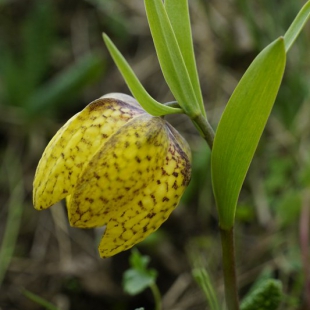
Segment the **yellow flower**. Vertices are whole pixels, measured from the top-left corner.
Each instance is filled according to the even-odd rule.
[[[46,148],[38,165],[34,181],[33,199],[35,208],[39,210],[46,209],[66,197],[69,221],[73,227],[89,228],[107,225],[99,247],[100,257],[109,257],[129,248],[141,241],[158,228],[168,217],[178,203],[190,179],[191,167],[191,158],[189,146],[176,130],[161,117],[154,117],[146,113],[132,97],[122,94],[109,94],[94,101],[68,121],[56,134]]]

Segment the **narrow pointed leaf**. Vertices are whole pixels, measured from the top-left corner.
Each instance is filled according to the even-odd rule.
[[[310,17],[310,1],[308,1],[302,8],[289,28],[284,36],[286,53],[287,52],[288,52],[294,42]]]
[[[204,116],[206,116],[203,101],[199,79],[196,64],[194,50],[193,45],[191,28],[189,12],[188,5],[188,0],[165,0],[164,5],[174,32],[181,52],[195,92],[198,101],[202,112]]]
[[[233,226],[236,206],[239,194],[244,180],[266,123],[269,116],[281,82],[286,62],[286,58],[284,42],[283,38],[279,38],[264,49],[255,59],[246,72],[237,86],[226,107],[218,126],[215,137],[211,160],[213,189],[218,209],[220,226],[224,229],[229,229]]]
[[[186,114],[193,118],[203,113],[197,100],[193,86],[178,44],[177,40],[165,9],[162,0],[145,0],[145,6],[148,20],[155,46],[157,54],[164,77],[171,91],[181,107],[182,107]],[[183,18],[181,15],[179,18]]]
[[[103,38],[106,45],[112,57],[123,77],[125,81],[133,95],[143,108],[150,114],[154,116],[160,116],[170,114],[182,113],[183,111],[180,109],[166,106],[160,103],[151,97],[145,89],[133,71],[125,59],[107,35],[103,33]]]

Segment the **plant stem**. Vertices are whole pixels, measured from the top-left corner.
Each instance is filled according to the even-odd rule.
[[[206,140],[211,150],[213,146],[214,136],[215,135],[213,129],[207,119],[202,115],[198,115],[198,116],[192,119],[192,120],[196,127],[199,131],[201,135],[201,136]]]
[[[201,114],[191,119],[201,135],[201,136],[206,140],[211,150],[213,146],[214,136],[215,136],[214,131],[207,119],[207,118]],[[179,105],[177,101],[173,101],[169,102],[166,102],[164,105],[171,107],[177,108],[181,108]]]
[[[154,284],[150,285],[150,288],[153,294],[154,299],[155,303],[155,310],[160,310],[162,309],[161,304],[161,295],[157,285],[155,284],[157,283],[152,283]]]
[[[239,310],[239,301],[238,294],[236,273],[235,262],[234,239],[234,232],[233,228],[226,230],[220,228],[222,245],[222,259],[224,279],[225,289],[225,295],[227,307],[230,310]]]
[[[234,232],[233,228],[226,230],[220,227],[222,248],[222,259],[225,291],[226,305],[229,310],[239,310],[239,302],[236,273],[235,260],[234,237]],[[203,115],[199,115],[191,120],[194,124],[208,144],[211,150],[212,150],[215,135],[213,130],[207,119]]]

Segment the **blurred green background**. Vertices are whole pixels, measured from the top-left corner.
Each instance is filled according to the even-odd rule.
[[[134,309],[142,306],[150,310],[153,306],[152,294],[148,291],[134,297],[125,294],[121,285],[123,272],[129,268],[128,259],[130,251],[124,252],[112,258],[100,260],[96,247],[103,230],[79,230],[68,226],[64,204],[59,204],[44,212],[35,211],[32,205],[32,183],[37,163],[49,140],[65,121],[92,101],[109,92],[129,92],[103,44],[101,33],[106,32],[125,56],[149,92],[159,101],[166,102],[173,99],[162,77],[147,23],[142,0],[66,0],[1,0],[0,5],[0,241],[0,310],[33,310],[46,309],[25,295],[25,290],[33,293],[52,303],[60,310]],[[237,213],[236,242],[240,293],[243,297],[256,281],[270,277],[282,280],[285,297],[280,309],[309,309],[310,266],[309,255],[310,170],[310,27],[308,24],[289,53],[286,72],[275,106],[242,190]],[[190,143],[194,156],[192,180],[182,202],[165,224],[138,247],[141,253],[151,256],[150,266],[158,271],[158,285],[163,297],[164,310],[209,309],[202,292],[191,275],[191,269],[198,265],[206,269],[221,302],[224,298],[220,259],[221,254],[216,211],[211,189],[210,170],[210,151],[188,120],[181,115],[167,117]],[[299,0],[237,0],[225,1],[189,0],[196,57],[208,116],[215,128],[229,97],[241,76],[254,58],[268,43],[284,33],[305,1]]]

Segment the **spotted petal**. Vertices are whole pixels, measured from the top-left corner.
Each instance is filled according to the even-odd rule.
[[[150,234],[159,228],[178,204],[181,197],[190,179],[191,170],[190,165],[190,151],[187,144],[185,148],[181,148],[179,142],[184,143],[182,137],[173,129],[173,133],[169,132],[170,141],[163,165],[160,169],[155,169],[152,180],[148,184],[126,207],[124,211],[120,210],[112,213],[105,232],[105,233],[100,243],[99,250],[101,257],[108,257],[130,248],[144,239]]]
[[[103,147],[85,168],[79,179],[68,205],[69,218],[71,225],[79,227],[93,227],[108,224],[100,245],[99,250],[102,257],[110,256],[129,248],[143,239],[160,226],[168,217],[178,203],[190,179],[190,150],[184,139],[163,119],[145,114],[133,119],[117,131],[106,143]]]
[[[118,96],[110,96],[110,98],[104,98],[96,100],[88,105],[85,109],[71,118],[57,133],[47,146],[38,165],[34,182],[34,191],[33,196],[35,208],[41,210],[49,207],[72,193],[78,178],[83,169],[84,165],[90,160],[115,131],[136,116],[145,113],[132,99],[129,103],[114,98]]]
[[[88,228],[91,227],[102,226],[107,223],[113,214],[118,211],[124,211],[135,197],[141,195],[142,190],[147,187],[149,182],[154,178],[155,171],[159,171],[164,164],[165,157],[169,146],[168,135],[164,120],[158,117],[153,117],[148,114],[144,114],[133,119],[119,129],[106,143],[103,147],[88,163],[83,172],[77,181],[76,187],[72,195],[68,209],[70,222],[72,226]]]

